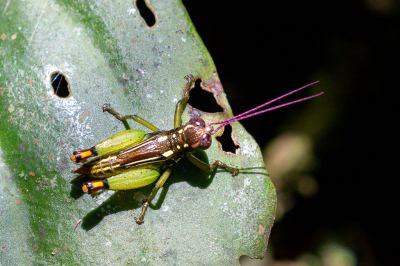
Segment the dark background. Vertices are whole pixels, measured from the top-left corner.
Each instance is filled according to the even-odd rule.
[[[212,56],[217,67],[218,73],[234,113],[238,114],[296,88],[316,80],[321,82],[298,94],[295,98],[308,96],[321,91],[326,92],[323,96],[313,99],[314,103],[302,103],[241,122],[263,149],[269,141],[288,129],[308,133],[315,142],[315,153],[319,164],[312,172],[318,183],[318,193],[310,198],[296,196],[296,205],[274,224],[270,240],[273,260],[294,260],[303,253],[315,253],[323,241],[330,238],[339,242],[355,253],[359,265],[394,265],[397,249],[396,241],[397,219],[393,215],[397,210],[394,204],[398,187],[393,183],[400,177],[394,163],[398,161],[397,132],[393,126],[398,120],[395,112],[399,96],[399,87],[394,78],[399,69],[400,25],[400,4],[394,0],[334,1],[232,1],[195,1],[183,0],[184,4],[198,32]],[[313,112],[301,111],[305,108],[312,108]]]

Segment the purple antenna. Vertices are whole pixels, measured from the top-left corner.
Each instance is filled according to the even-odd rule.
[[[217,122],[212,122],[208,123],[209,125],[214,124],[223,124],[217,128],[218,129],[212,131],[211,134],[215,134],[220,129],[225,126],[234,122],[242,120],[250,117],[270,111],[284,107],[290,105],[313,98],[317,97],[323,94],[324,92],[311,96],[300,99],[290,102],[273,107],[260,111],[253,113],[251,113],[263,107],[281,99],[292,94],[312,85],[313,85],[319,82],[320,81],[316,81],[316,82],[311,83],[278,97],[270,101],[243,113],[226,120]]]
[[[53,83],[57,78],[60,74],[61,73],[57,73],[57,75],[56,75],[51,83]]]
[[[62,75],[61,77],[56,90],[55,93],[57,95],[58,90],[60,86],[62,79]],[[59,71],[52,81],[51,84],[53,84],[53,83],[58,77],[61,73]]]
[[[272,103],[297,92],[303,89],[313,85],[319,82],[320,81],[315,81],[315,82],[308,84],[302,87],[285,94],[274,99],[259,106],[231,118],[230,119],[218,122],[211,122],[208,124],[220,124],[233,120],[238,121],[234,119],[244,116],[247,114],[255,111],[259,109]]]

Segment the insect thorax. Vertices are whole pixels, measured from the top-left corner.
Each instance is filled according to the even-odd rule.
[[[184,133],[184,126],[168,131],[162,133],[158,136],[157,141],[160,145],[160,150],[162,155],[168,159],[174,160],[176,161],[183,157],[187,153],[193,151],[187,142],[187,139]]]

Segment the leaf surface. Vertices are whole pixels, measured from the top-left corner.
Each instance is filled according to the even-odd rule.
[[[184,160],[180,161],[165,187],[160,191],[146,215],[144,224],[138,226],[133,219],[140,213],[141,205],[153,186],[129,191],[106,191],[94,197],[81,193],[82,180],[75,180],[70,171],[76,166],[68,159],[74,150],[90,147],[108,137],[125,129],[123,124],[110,115],[102,112],[101,105],[108,103],[123,114],[138,114],[165,131],[172,128],[175,106],[186,83],[184,76],[190,74],[203,80],[203,88],[212,92],[224,111],[220,113],[205,113],[188,105],[183,116],[183,122],[187,122],[191,115],[201,115],[206,122],[225,119],[233,115],[219,80],[213,61],[197,33],[181,1],[150,1],[157,18],[157,24],[151,28],[147,27],[132,1],[59,1],[18,0],[9,1],[1,18],[0,61],[0,129],[0,262],[6,265],[88,264],[95,262],[100,265],[114,264],[149,265],[238,265],[238,259],[242,254],[260,258],[266,248],[275,213],[276,191],[263,165],[260,149],[253,139],[238,122],[233,124],[232,138],[239,147],[236,154],[223,152],[215,138],[211,149],[197,155],[210,162],[218,159],[243,171],[236,177],[220,169],[210,175],[203,172]],[[71,95],[66,98],[57,97],[51,85],[51,74],[59,71],[67,78]],[[142,126],[130,121],[130,127],[145,130]],[[74,226],[80,218],[83,223],[74,230]]]

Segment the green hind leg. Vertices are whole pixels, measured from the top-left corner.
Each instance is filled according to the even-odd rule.
[[[81,150],[74,151],[72,157],[71,155],[71,160],[76,163],[79,163],[84,161],[91,157],[106,154],[110,154],[115,153],[121,151],[142,141],[145,137],[145,132],[140,130],[134,129],[129,129],[131,130],[126,130],[118,133],[112,136],[90,148]]]
[[[123,173],[103,180],[97,180],[89,182],[86,182],[82,188],[85,193],[92,194],[96,192],[101,189],[122,190],[127,190],[142,187],[150,184],[156,181],[160,174],[157,170],[149,169],[135,169]],[[159,190],[164,184],[170,175],[173,169],[167,168],[163,173],[157,182],[151,193],[142,207],[142,211],[139,217],[135,217],[135,221],[139,224],[143,223],[145,214],[151,202],[154,198]]]
[[[156,181],[160,174],[158,170],[152,169],[141,168],[137,169],[132,169],[122,173],[103,180],[97,180],[89,182],[86,182],[82,188],[85,193],[92,194],[96,192],[101,189],[120,190],[128,190],[142,187],[150,184]]]
[[[149,205],[156,195],[158,191],[164,184],[170,175],[173,169],[169,168],[167,169],[166,169],[157,182],[151,193],[148,197],[145,203],[143,204],[142,209],[141,215],[139,217],[135,217],[135,219],[138,224],[141,224],[145,221],[143,220],[147,209]]]

